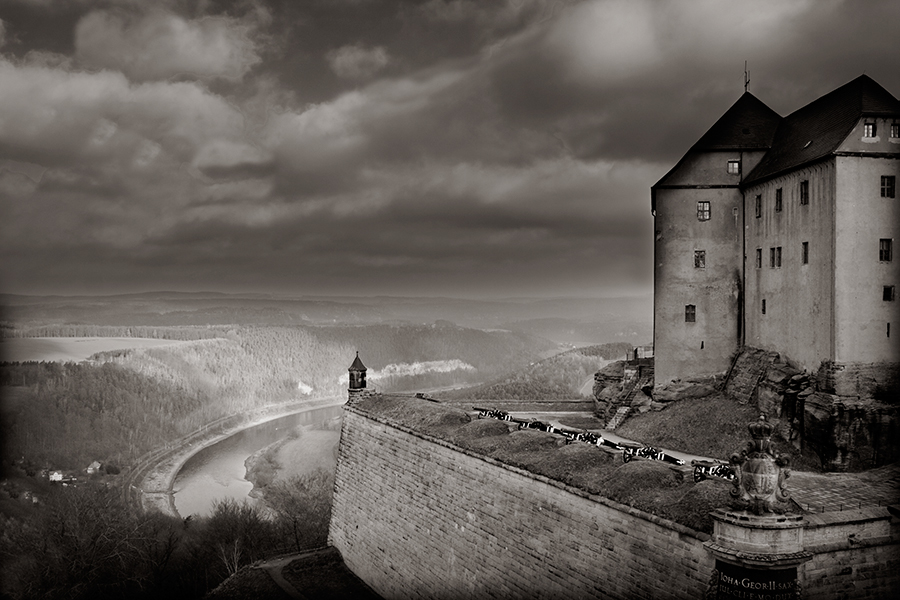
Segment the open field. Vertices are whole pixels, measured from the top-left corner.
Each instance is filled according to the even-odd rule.
[[[161,339],[120,337],[37,337],[35,338],[12,338],[0,339],[0,360],[11,362],[42,361],[53,362],[82,361],[99,352],[136,348],[142,348],[177,345],[185,342]]]

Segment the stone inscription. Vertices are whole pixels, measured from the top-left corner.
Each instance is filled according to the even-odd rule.
[[[796,568],[769,570],[759,570],[736,566],[716,560],[715,591],[714,598],[722,600],[729,599],[754,600],[795,600],[798,596],[799,585]]]

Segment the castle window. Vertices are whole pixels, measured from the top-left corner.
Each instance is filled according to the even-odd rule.
[[[894,122],[891,126],[891,133],[890,137],[893,138],[900,138],[900,124]]]
[[[762,249],[757,247],[756,252],[756,268],[762,268]]]
[[[761,194],[757,194],[755,198],[755,214],[756,218],[760,218],[762,214],[762,198]]]
[[[864,123],[864,137],[868,138],[872,138],[876,136],[876,123]]]
[[[880,239],[879,244],[879,261],[884,262],[892,262],[892,239]]]
[[[739,160],[729,160],[727,164],[727,172],[730,174],[740,174],[741,170],[741,164]]]
[[[770,251],[770,268],[775,268],[776,264],[775,263],[775,248],[771,246]]]
[[[800,205],[809,205],[809,180],[804,180],[800,182]]]
[[[782,264],[782,247],[776,247],[775,250],[775,267],[777,268],[781,268]]]
[[[809,264],[809,242],[802,242],[802,264]]]
[[[696,306],[690,304],[685,306],[685,322],[696,322]]]
[[[783,201],[782,188],[776,189],[775,202],[775,212],[782,212],[783,206]]]
[[[699,221],[706,221],[710,219],[710,201],[698,201],[697,206],[697,217]]]
[[[895,301],[895,286],[891,285],[892,286],[883,286],[883,301]]]
[[[694,267],[702,269],[706,267],[706,254],[705,250],[694,250]]]
[[[761,310],[762,314],[766,314],[766,299],[762,299],[761,308]]]
[[[896,181],[896,177],[892,175],[888,176],[881,176],[881,197],[891,198],[895,198]]]

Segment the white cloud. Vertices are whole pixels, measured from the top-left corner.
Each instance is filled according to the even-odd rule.
[[[615,84],[640,81],[677,63],[688,62],[695,70],[710,65],[734,64],[740,66],[747,55],[757,59],[781,52],[795,37],[794,32],[817,13],[826,12],[837,5],[837,0],[817,2],[810,0],[764,0],[723,4],[717,0],[673,0],[662,3],[651,0],[592,0],[566,10],[548,29],[544,43],[548,51],[562,58],[570,79],[588,84]]]
[[[98,161],[135,160],[135,164],[145,165],[162,150],[181,162],[191,161],[198,149],[213,140],[240,138],[243,134],[243,119],[240,113],[221,98],[191,82],[154,82],[137,85],[130,84],[122,74],[106,71],[94,73],[74,72],[37,65],[18,65],[0,58],[0,147],[41,164],[73,164],[83,160]]]
[[[75,39],[76,54],[80,61],[88,66],[120,70],[133,80],[140,81],[169,78],[173,76],[185,74],[200,78],[220,78],[233,81],[240,80],[247,71],[260,60],[250,36],[250,26],[240,21],[225,17],[209,17],[188,21],[176,15],[155,11],[131,20],[103,11],[94,11],[83,17],[76,26]]]
[[[389,55],[383,47],[376,47],[367,49],[360,45],[347,45],[328,53],[327,59],[331,68],[338,77],[345,79],[363,79],[371,76],[385,67],[389,61]]]

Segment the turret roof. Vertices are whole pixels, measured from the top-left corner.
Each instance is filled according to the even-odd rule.
[[[353,362],[347,371],[367,371],[367,369],[362,362],[359,357],[358,350],[356,356]]]

